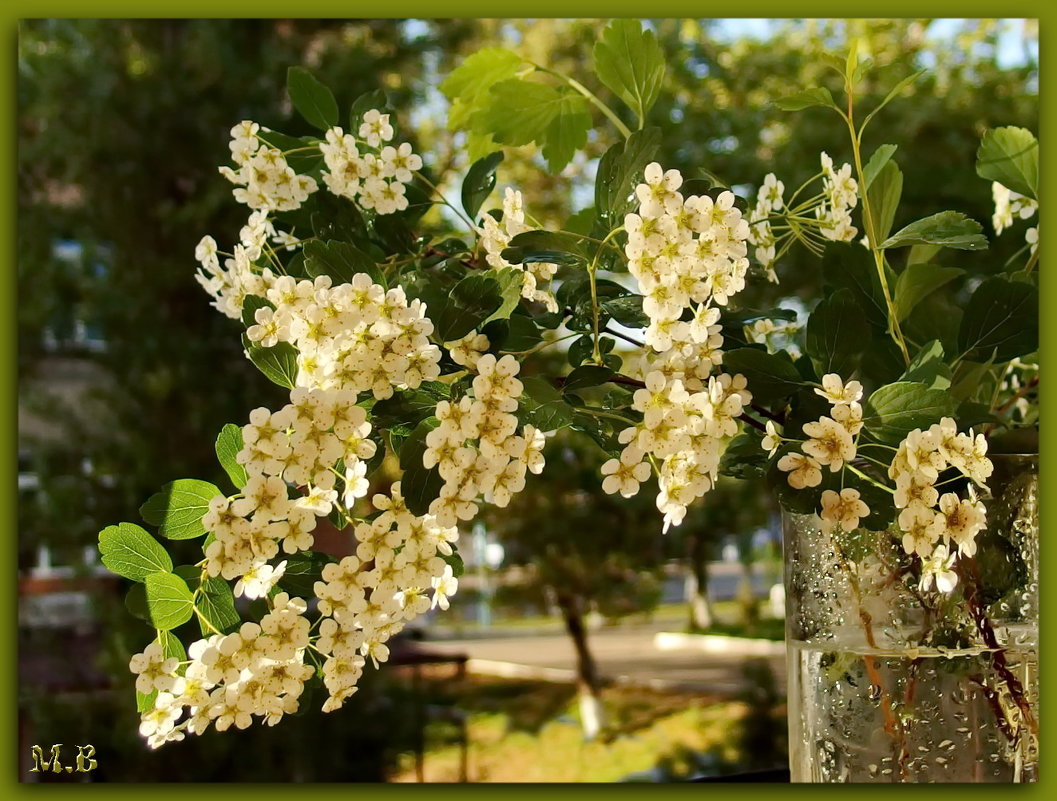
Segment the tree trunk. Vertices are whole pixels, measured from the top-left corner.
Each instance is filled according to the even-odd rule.
[[[557,599],[567,631],[573,642],[577,657],[577,684],[581,721],[585,739],[594,740],[605,726],[604,711],[600,698],[600,688],[596,665],[588,646],[586,628],[584,624],[582,600],[578,597],[558,591]]]
[[[686,596],[689,604],[691,630],[707,630],[713,625],[715,618],[709,591],[708,560],[708,550],[700,537],[693,537],[690,544],[689,567],[686,583]]]

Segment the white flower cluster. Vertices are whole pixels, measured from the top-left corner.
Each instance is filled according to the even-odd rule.
[[[276,229],[269,218],[267,208],[253,212],[240,232],[240,242],[235,246],[231,257],[226,259],[222,268],[219,260],[217,244],[212,236],[204,236],[196,246],[195,257],[201,267],[194,277],[214,300],[212,306],[230,318],[240,319],[245,296],[253,294],[262,296],[275,277],[269,268],[259,273],[254,270],[254,265],[271,243],[291,249],[299,242],[292,234]]]
[[[758,192],[756,204],[749,217],[749,231],[748,242],[755,247],[754,255],[757,261],[766,271],[768,280],[774,283],[779,281],[774,269],[777,241],[769,220],[771,215],[782,210],[784,206],[784,183],[776,178],[773,173],[768,173]]]
[[[851,241],[857,236],[857,229],[852,225],[851,210],[856,207],[858,198],[858,186],[856,181],[851,175],[851,165],[846,163],[837,170],[833,169],[832,159],[824,152],[820,155],[823,172],[823,192],[826,198],[815,210],[816,217],[822,222],[821,231],[826,238],[835,241]]]
[[[858,381],[845,382],[837,373],[823,376],[822,387],[815,389],[815,393],[825,398],[831,405],[830,416],[822,416],[819,420],[803,425],[803,431],[809,438],[800,445],[801,452],[786,453],[778,462],[778,468],[788,473],[787,482],[795,489],[818,486],[822,481],[822,468],[827,467],[833,472],[838,472],[855,458],[857,452],[856,439],[863,426],[861,405],[862,387]],[[827,489],[821,496],[822,507],[819,513],[825,531],[830,531],[838,527],[850,532],[859,526],[859,519],[870,514],[869,507],[861,500],[859,490],[847,488],[838,493]],[[769,422],[763,446],[770,450],[776,449],[781,438],[776,428]]]
[[[1001,234],[1003,230],[1013,225],[1015,218],[1026,220],[1034,216],[1038,208],[1038,202],[1009,189],[999,182],[993,182],[992,191],[995,208],[992,220],[996,235]],[[1038,244],[1038,226],[1033,226],[1026,231],[1025,238],[1034,254]]]
[[[146,695],[156,692],[153,707],[141,715],[140,733],[153,749],[167,742],[182,740],[186,733],[201,734],[212,724],[221,732],[231,727],[246,729],[256,716],[271,726],[277,724],[284,715],[296,712],[305,683],[313,674],[313,667],[304,663],[304,653],[309,644],[310,623],[304,615],[308,604],[281,591],[270,600],[270,610],[259,623],[245,622],[236,633],[218,634],[192,643],[188,650],[188,661],[182,662],[173,657],[165,658],[161,644],[157,640],[130,660],[129,667],[136,676],[136,691]]]
[[[551,281],[557,270],[557,265],[546,263],[512,264],[503,259],[501,254],[514,236],[534,229],[526,224],[521,192],[507,187],[504,195],[502,222],[498,221],[489,214],[484,215],[484,227],[477,232],[485,249],[487,263],[496,270],[512,267],[523,272],[522,297],[543,303],[549,311],[557,311],[558,307],[553,292],[538,288],[539,285]]]
[[[229,145],[234,163],[239,167],[236,171],[226,166],[219,167],[220,173],[237,187],[232,191],[236,200],[258,210],[283,211],[297,209],[319,187],[313,178],[297,174],[288,164],[281,150],[263,143],[258,135],[263,129],[266,140],[268,131],[252,121],[243,121],[231,129],[232,140]]]
[[[282,568],[269,569],[266,564],[282,550],[289,555],[312,547],[317,516],[329,515],[338,496],[334,464],[340,459],[344,461],[344,503],[348,505],[367,494],[366,461],[374,455],[377,446],[369,437],[371,430],[365,409],[355,405],[356,393],[346,390],[309,390],[298,387],[291,392],[291,402],[275,413],[263,407],[251,411],[249,424],[242,428],[244,446],[235,459],[246,468],[248,479],[240,494],[231,499],[221,495],[211,500],[201,523],[215,538],[205,549],[207,574],[230,580],[238,578],[254,595],[266,590],[278,580]],[[304,494],[294,499],[289,498],[288,484],[304,488]]]
[[[333,194],[355,201],[364,209],[371,209],[380,214],[387,214],[406,209],[408,204],[405,187],[422,166],[421,158],[412,152],[410,143],[402,143],[397,147],[381,144],[392,140],[395,133],[388,116],[375,109],[365,112],[358,133],[359,139],[335,125],[326,132],[326,141],[320,144],[327,170],[323,174],[323,181]],[[359,152],[362,145],[377,152]]]
[[[659,479],[657,506],[664,515],[664,530],[682,523],[688,505],[711,488],[717,477],[723,440],[737,433],[737,419],[751,400],[743,375],[711,374],[722,359],[719,310],[710,304],[723,305],[745,285],[748,226],[729,191],[711,196],[681,196],[682,175],[652,162],[644,171],[645,182],[636,187],[639,211],[625,217],[628,239],[625,252],[644,297],[643,310],[650,319],[645,336],[649,352],[639,372],[646,386],[635,393],[632,407],[644,414],[642,422],[620,432],[619,441],[625,446],[619,458],[607,461],[602,467],[604,491],[631,497],[650,473],[649,462],[655,463]],[[693,313],[689,322],[681,319],[688,308]]]
[[[387,291],[364,273],[357,273],[350,283],[333,286],[327,276],[299,281],[289,276],[276,277],[266,291],[266,297],[275,307],[255,310],[255,324],[247,329],[247,338],[266,347],[288,341],[299,350],[297,385],[310,388],[351,390],[356,393],[372,392],[376,399],[389,398],[395,389],[414,388],[439,376],[440,349],[428,341],[434,326],[420,300],[407,301],[403,288],[395,287]]]
[[[356,553],[324,567],[321,579],[313,586],[323,618],[315,648],[327,657],[322,667],[324,683],[330,694],[323,707],[324,712],[336,710],[353,694],[367,657],[376,664],[389,658],[387,641],[413,619],[439,603],[447,609],[447,596],[454,594],[458,583],[442,555],[453,554],[451,544],[458,540],[458,528],[441,526],[433,515],[417,516],[408,510],[401,494],[400,482],[395,482],[388,495],[378,494],[372,500],[379,513],[372,521],[359,523],[354,529],[358,542]],[[425,593],[431,587],[434,591],[433,604]]]
[[[962,499],[954,492],[939,493],[936,483],[941,473],[953,467],[981,487],[986,487],[986,481],[994,467],[987,457],[987,442],[982,434],[958,433],[956,422],[950,418],[945,418],[927,430],[915,429],[901,442],[888,473],[896,484],[894,503],[900,510],[898,524],[903,533],[902,544],[907,554],[916,554],[924,560],[941,553],[943,562],[952,561],[957,554],[972,556],[976,550],[975,536],[986,526],[986,509],[976,498],[973,484],[969,484],[969,499]]]
[[[507,355],[498,360],[491,353],[477,357],[474,369],[478,374],[472,381],[473,397],[465,396],[457,401],[440,401],[435,410],[440,424],[426,435],[423,464],[427,468],[436,467],[444,482],[437,499],[431,503],[430,512],[442,525],[453,526],[459,520],[470,520],[478,511],[476,500],[479,496],[500,507],[507,506],[513,494],[524,489],[526,470],[538,474],[544,467],[544,434],[528,424],[517,434],[518,419],[515,415],[523,385],[516,377],[520,366],[513,356]]]

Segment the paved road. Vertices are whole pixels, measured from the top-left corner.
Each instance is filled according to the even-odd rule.
[[[651,686],[660,689],[677,689],[733,696],[739,694],[748,683],[744,671],[745,663],[754,658],[739,653],[717,654],[689,650],[661,651],[653,645],[654,634],[662,628],[655,624],[601,629],[589,633],[589,644],[603,678]],[[569,636],[548,633],[455,640],[433,640],[425,647],[450,653],[466,653],[473,661],[469,667],[478,672],[501,673],[505,668],[510,675],[530,675],[530,671],[504,665],[538,669],[538,677],[569,680],[575,667],[575,653]],[[767,657],[780,692],[784,694],[786,672],[784,657]]]

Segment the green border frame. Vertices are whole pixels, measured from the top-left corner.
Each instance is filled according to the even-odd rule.
[[[383,9],[373,3],[305,2],[294,7],[289,2],[258,0],[254,4],[185,0],[179,4],[150,5],[124,0],[89,5],[65,0],[63,3],[14,0],[4,21],[5,39],[17,50],[18,19],[23,17],[641,17],[700,16],[704,11],[715,11],[724,16],[775,17],[846,17],[853,12],[856,16],[990,18],[999,10],[1004,18],[1037,18],[1040,20],[1040,53],[1048,49],[1053,37],[1049,22],[1057,17],[1057,6],[1043,8],[1041,3],[1015,2],[998,6],[978,0],[924,3],[892,0],[884,4],[871,3],[869,9],[831,0],[799,3],[795,7],[779,0],[752,3],[751,8],[706,6],[688,0],[657,0],[647,5],[620,1],[544,0],[498,6],[485,0],[457,0],[449,3],[398,0],[399,12],[389,3]],[[347,798],[350,791],[361,797],[414,798],[429,795],[512,793],[522,797],[540,792],[582,798],[585,796],[602,797],[601,793],[644,797],[657,791],[685,796],[719,792],[717,785],[547,785],[542,790],[535,786],[430,786],[428,789],[400,785],[312,785],[312,797]],[[2,651],[8,658],[0,660],[0,686],[6,689],[0,701],[7,710],[5,725],[0,726],[0,764],[4,765],[4,785],[18,798],[64,796],[75,788],[61,785],[29,785],[18,782],[17,721],[17,582],[11,582],[8,622],[16,624],[4,630]],[[14,348],[4,350],[1,362],[9,391],[2,394],[7,425],[1,431],[7,456],[2,487],[6,494],[10,538],[7,544],[14,564],[15,536],[17,530],[16,460],[9,455],[17,452],[17,386]],[[2,238],[9,243],[9,268],[2,274],[5,282],[0,297],[9,305],[3,320],[11,344],[16,336],[14,304],[17,303],[16,270],[12,267],[17,248],[17,209],[12,182],[5,198]],[[1044,726],[1042,739],[1041,782],[1021,788],[1003,788],[1019,797],[1042,798],[1044,792],[1057,790],[1057,768],[1049,769],[1047,757],[1057,755],[1057,739]],[[284,785],[195,786],[196,795],[261,799],[263,797],[280,798],[292,789]],[[816,785],[729,785],[723,789],[736,794],[739,799],[789,794],[800,797],[816,791]],[[0,68],[0,87],[13,120],[17,120],[16,53],[11,53]],[[1057,594],[1042,590],[1044,642],[1056,631]],[[914,790],[907,786],[900,790],[950,798],[969,793],[993,791],[958,785]],[[1057,308],[1057,282],[1043,272],[1040,278],[1043,308]],[[1057,450],[1057,429],[1042,428],[1042,461],[1045,465]],[[137,785],[74,785],[79,788],[94,787],[96,792],[128,794],[144,791]],[[1057,559],[1043,546],[1042,576],[1057,582]],[[1040,90],[1040,131],[1048,128],[1055,108]],[[1057,336],[1057,320],[1041,314],[1042,342],[1048,344]],[[13,125],[6,126],[0,136],[4,149],[13,163],[16,147]],[[186,790],[154,784],[149,791],[154,798],[177,798]],[[1043,157],[1043,191],[1055,185],[1050,161]],[[1049,86],[1049,61],[1040,61],[1040,88]],[[1047,418],[1057,410],[1047,391],[1040,396]],[[1057,207],[1044,206],[1040,216],[1057,222]],[[1049,664],[1050,646],[1043,646],[1042,664]],[[882,787],[868,786],[868,794],[888,792]],[[849,792],[829,787],[817,791],[830,794]],[[1049,696],[1043,691],[1043,709],[1050,708]],[[727,10],[749,12],[735,15],[722,14]],[[1045,523],[1050,517],[1047,505],[1042,518]]]

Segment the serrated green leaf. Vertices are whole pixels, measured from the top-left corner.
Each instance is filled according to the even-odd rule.
[[[806,89],[779,99],[775,101],[775,105],[780,109],[787,111],[796,111],[815,106],[820,106],[836,108],[830,91],[824,87]]]
[[[487,335],[492,346],[502,353],[523,353],[542,343],[542,334],[540,329],[531,318],[519,314],[510,316],[508,320],[497,320],[488,324],[483,332]],[[498,326],[503,326],[501,333]]]
[[[141,583],[135,583],[125,595],[124,603],[127,611],[133,616],[143,621],[150,622],[149,613],[146,601],[145,586]]]
[[[421,420],[408,435],[402,445],[399,452],[399,461],[401,469],[406,470],[423,467],[423,455],[426,449],[425,440],[429,433],[440,425],[440,420],[432,415]]]
[[[439,88],[454,105],[449,113],[448,126],[450,130],[465,126],[473,112],[487,101],[490,88],[496,83],[514,77],[522,63],[522,58],[512,51],[501,48],[484,48],[469,56],[441,82]]]
[[[123,522],[103,529],[99,534],[98,541],[102,564],[118,575],[140,582],[144,581],[147,576],[157,572],[169,572],[172,568],[172,561],[164,547],[145,530],[139,526],[131,523]]]
[[[421,516],[428,513],[430,504],[438,497],[444,482],[436,467],[428,469],[419,464],[413,465],[405,470],[401,478],[401,491],[408,509],[413,514]]]
[[[880,249],[887,249],[912,245],[929,244],[964,250],[979,250],[986,249],[988,245],[987,239],[982,233],[982,225],[959,212],[946,211],[935,214],[912,223],[879,244]]]
[[[976,171],[982,178],[1000,183],[1009,189],[1033,199],[1038,199],[1038,141],[1030,131],[1021,127],[1007,126],[989,130],[985,133],[977,152]]]
[[[897,382],[878,389],[870,396],[864,408],[864,428],[879,440],[894,445],[903,440],[910,431],[919,428],[926,428],[944,417],[954,415],[956,407],[953,397],[946,391],[928,388],[925,384],[917,382]]]
[[[644,29],[638,20],[616,19],[603,32],[602,37],[595,45],[593,51],[595,70],[600,80],[629,106],[634,111],[641,122],[657,99],[665,74],[665,61],[663,52],[653,32]]]
[[[562,96],[555,115],[547,127],[542,140],[542,151],[550,170],[556,174],[562,171],[573,158],[576,152],[584,147],[587,141],[587,134],[592,125],[591,117],[586,104],[579,95],[567,93]]]
[[[1039,294],[1037,288],[1032,285],[997,276],[984,281],[974,292],[965,310],[958,338],[959,346],[964,358],[975,361],[983,360],[994,354],[995,362],[1001,362],[1036,351],[1039,341]]]
[[[217,438],[215,444],[215,450],[219,463],[228,475],[235,487],[241,489],[249,478],[244,466],[237,462],[236,457],[244,446],[242,430],[238,425],[228,423],[224,426]]]
[[[902,322],[911,312],[918,302],[931,293],[964,274],[964,270],[959,268],[943,267],[930,264],[910,264],[899,276],[896,282],[893,300],[897,319]]]
[[[243,334],[243,344],[250,359],[257,368],[272,382],[287,389],[293,389],[296,385],[299,369],[297,361],[298,355],[297,349],[287,342],[279,342],[274,346],[266,348],[251,342]]]
[[[171,573],[155,573],[147,576],[145,580],[147,604],[152,625],[158,630],[167,631],[177,627],[188,621],[193,614],[194,606],[192,594],[183,579]]]
[[[458,578],[462,576],[465,569],[463,559],[454,545],[452,545],[452,554],[439,553],[438,555],[443,559],[446,564],[452,568],[453,577]]]
[[[338,108],[333,93],[307,70],[301,67],[293,66],[287,70],[287,88],[291,101],[295,108],[308,123],[324,131],[338,124],[339,120]]]
[[[810,357],[818,374],[838,373],[845,378],[853,372],[865,344],[871,337],[871,330],[851,290],[842,288],[821,301],[812,312],[807,323],[806,340],[806,352]]]
[[[500,294],[502,298],[502,305],[485,320],[486,324],[495,321],[508,319],[521,301],[525,273],[518,269],[509,267],[494,271],[489,274],[498,283]]]
[[[633,133],[626,140],[611,146],[602,157],[597,168],[595,188],[595,207],[606,231],[623,222],[623,216],[635,208],[634,190],[636,185],[642,181],[645,167],[654,160],[661,141],[661,132],[659,128],[651,127]]]
[[[203,636],[208,636],[213,633],[213,629],[222,633],[228,633],[238,627],[241,619],[235,608],[232,590],[229,584],[220,577],[210,577],[203,582],[196,603],[197,608],[204,620],[199,619],[200,630]]]
[[[396,390],[390,398],[378,401],[372,406],[371,415],[376,428],[389,428],[401,425],[415,427],[420,421],[434,413],[437,403],[450,397],[450,387],[440,382],[424,382],[417,389]]]
[[[746,377],[754,402],[768,405],[795,393],[803,383],[798,371],[792,362],[781,357],[756,348],[740,348],[723,352],[723,370],[732,375],[739,373]]]
[[[920,70],[908,76],[897,83],[876,108],[871,111],[863,121],[860,131],[864,129],[874,116],[878,113],[900,93],[904,89],[911,85],[920,77],[925,74],[926,70]]]
[[[183,479],[168,483],[139,509],[146,523],[159,526],[159,534],[169,539],[188,539],[197,537],[207,533],[201,521],[207,510],[209,502],[214,498],[223,494],[216,486],[208,482],[195,479]]]
[[[496,179],[496,171],[504,157],[502,152],[498,151],[474,162],[468,171],[462,185],[461,194],[462,205],[470,218],[475,218],[482,204],[495,187]]]

